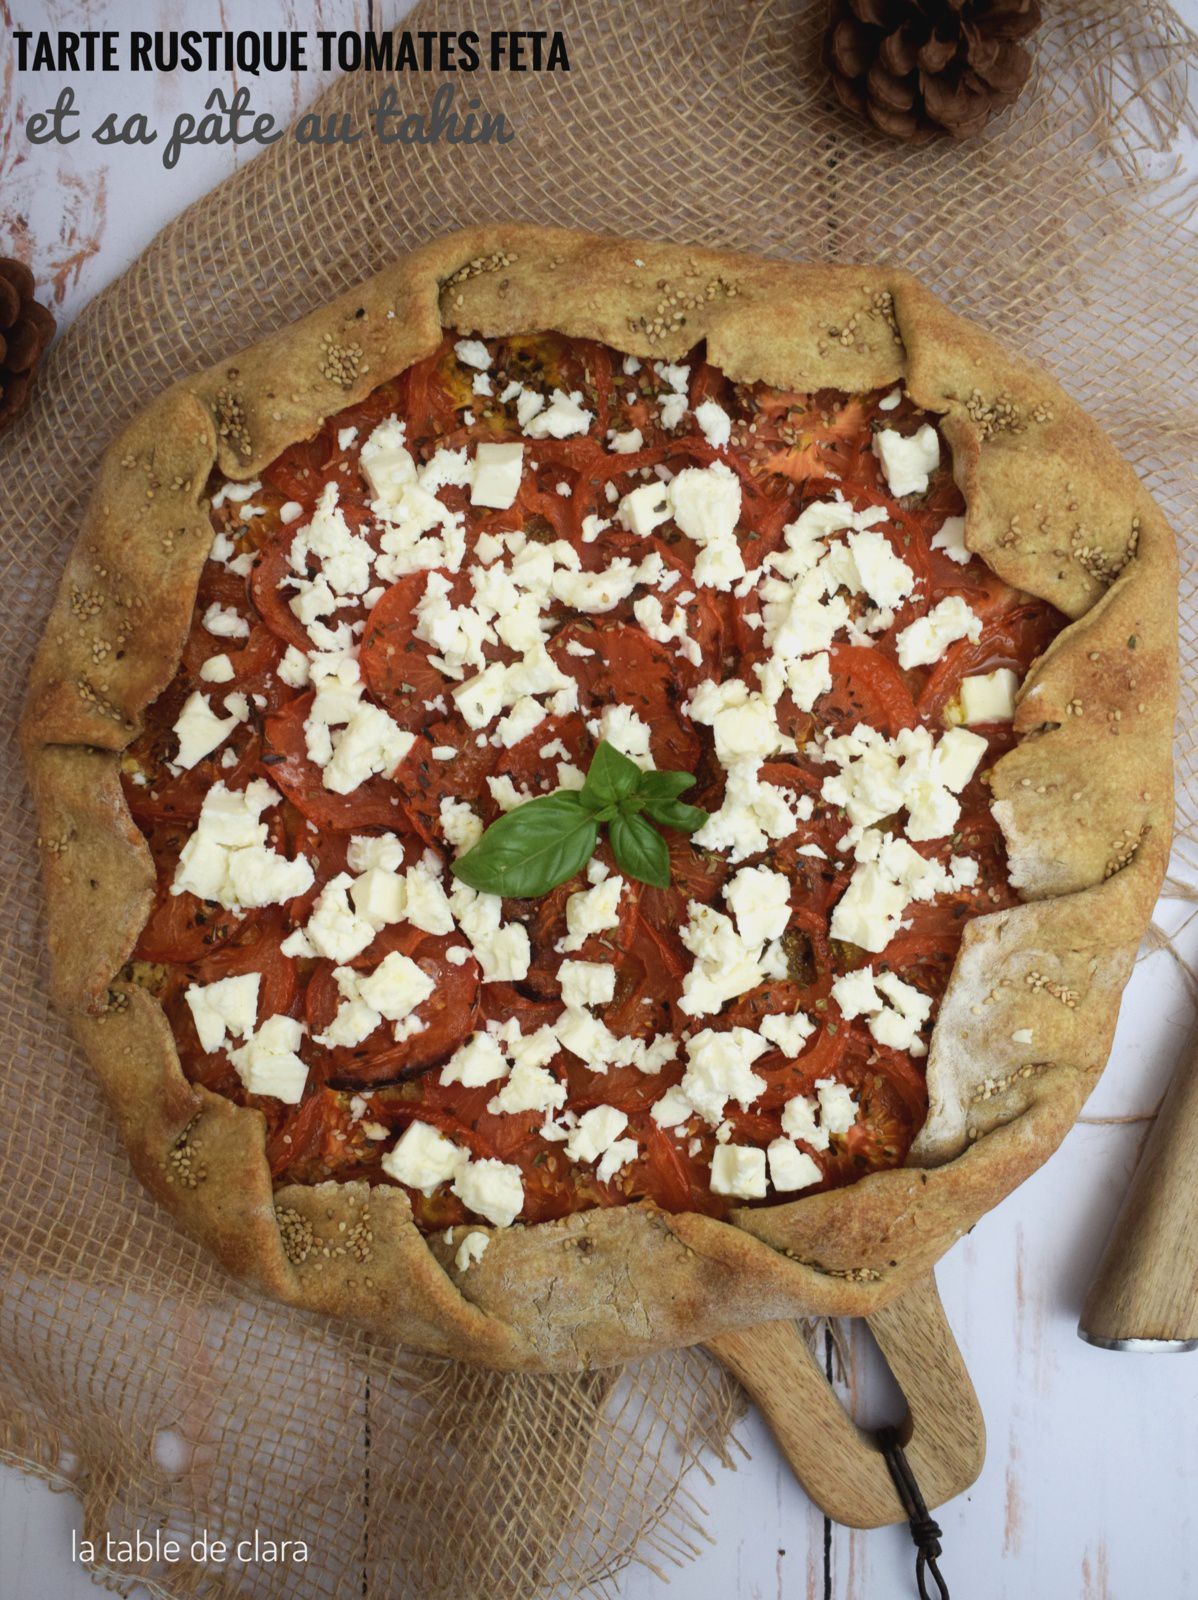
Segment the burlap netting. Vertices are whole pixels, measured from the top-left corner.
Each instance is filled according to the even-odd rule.
[[[975,145],[898,149],[853,126],[829,104],[816,63],[822,5],[581,1],[573,6],[504,5],[504,27],[565,25],[575,68],[567,77],[489,76],[458,85],[506,115],[518,138],[505,147],[303,149],[285,140],[180,217],[71,327],[52,355],[33,411],[4,441],[0,499],[7,577],[3,693],[13,721],[29,661],[103,444],[138,407],[167,384],[335,295],[424,237],[470,222],[516,218],[822,260],[894,260],[910,267],[955,307],[1046,365],[1113,435],[1186,541],[1194,538],[1194,462],[1198,457],[1198,240],[1168,153],[1181,124],[1193,126],[1185,73],[1198,65],[1198,44],[1163,5],[1060,4],[1037,40],[1038,70],[1023,102]],[[736,1406],[729,1384],[701,1352],[678,1352],[608,1375],[507,1378],[410,1355],[359,1333],[247,1299],[143,1197],[89,1075],[48,1009],[30,808],[14,761],[4,775],[2,939],[7,1057],[1,1079],[0,1452],[83,1496],[88,1536],[153,1531],[305,1538],[309,1563],[156,1571],[157,1592],[175,1595],[504,1597],[599,1588],[634,1555],[649,1560],[694,1549],[703,1514],[678,1485],[707,1449],[722,1449]],[[1187,834],[1198,818],[1194,741],[1198,679],[1184,682],[1179,823]],[[418,6],[408,26],[485,29],[493,5]],[[379,80],[341,81],[321,109],[363,112]],[[424,111],[439,79],[401,80],[402,103]]]

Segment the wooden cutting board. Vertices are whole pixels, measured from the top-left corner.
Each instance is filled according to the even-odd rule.
[[[705,1346],[747,1389],[806,1493],[831,1519],[854,1528],[871,1528],[908,1520],[875,1437],[858,1427],[845,1410],[795,1322],[776,1322],[721,1336]],[[908,1416],[899,1431],[908,1461],[929,1509],[942,1504],[970,1487],[981,1471],[985,1452],[984,1421],[964,1362],[945,1316],[931,1273],[901,1297],[866,1320],[908,1404]]]

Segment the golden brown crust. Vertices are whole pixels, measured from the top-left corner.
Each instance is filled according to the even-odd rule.
[[[34,667],[23,741],[41,819],[55,991],[106,1088],[142,1182],[240,1278],[296,1306],[340,1314],[416,1345],[495,1366],[532,1369],[600,1364],[780,1316],[863,1313],[896,1296],[1057,1146],[1105,1062],[1122,988],[1164,872],[1171,827],[1171,729],[1176,686],[1176,556],[1171,532],[1139,482],[1098,429],[1053,383],[895,269],[811,267],[522,226],[492,225],[430,242],[348,295],[160,397],[110,447]],[[484,336],[547,328],[602,340],[640,357],[676,358],[705,338],[711,359],[734,377],[788,387],[863,390],[902,380],[918,404],[940,414],[967,506],[966,542],[1002,576],[1077,618],[1027,676],[1016,719],[1023,742],[994,768],[995,807],[1026,904],[970,923],[940,1014],[929,1058],[930,1114],[907,1167],[787,1204],[735,1211],[729,1223],[635,1206],[494,1233],[486,1254],[463,1274],[453,1262],[458,1238],[421,1238],[402,1190],[340,1183],[270,1192],[261,1115],[186,1084],[163,1012],[143,991],[117,981],[151,903],[153,865],[119,795],[119,754],[177,665],[211,533],[203,493],[211,468],[246,479],[324,419],[435,348],[442,324]]]

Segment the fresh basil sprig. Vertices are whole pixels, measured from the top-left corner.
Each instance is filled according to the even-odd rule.
[[[669,848],[659,826],[690,833],[707,821],[707,812],[678,799],[697,780],[687,772],[644,771],[607,741],[599,742],[581,790],[560,790],[523,804],[499,818],[453,866],[454,875],[475,889],[516,898],[539,897],[579,873],[594,854],[601,825],[606,825],[617,867],[627,876],[655,887],[669,887]]]

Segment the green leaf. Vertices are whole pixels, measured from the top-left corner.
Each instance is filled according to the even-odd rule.
[[[634,794],[638,788],[642,775],[636,764],[605,740],[601,740],[595,749],[581,794],[583,805],[588,809],[597,812]]]
[[[609,837],[617,867],[627,876],[655,887],[666,888],[670,881],[669,851],[665,839],[643,816],[619,814],[609,823]]]
[[[642,774],[637,793],[646,800],[672,800],[695,785],[696,779],[690,773],[675,771],[661,771],[651,770]]]
[[[646,803],[645,809],[649,817],[662,826],[688,833],[694,832],[708,820],[709,813],[701,808],[672,799],[657,801],[651,800]]]
[[[501,817],[486,830],[476,845],[452,865],[453,874],[476,890],[520,898],[542,896],[583,869],[594,851],[598,836],[598,821],[582,802],[578,791],[562,790],[526,803]]]

